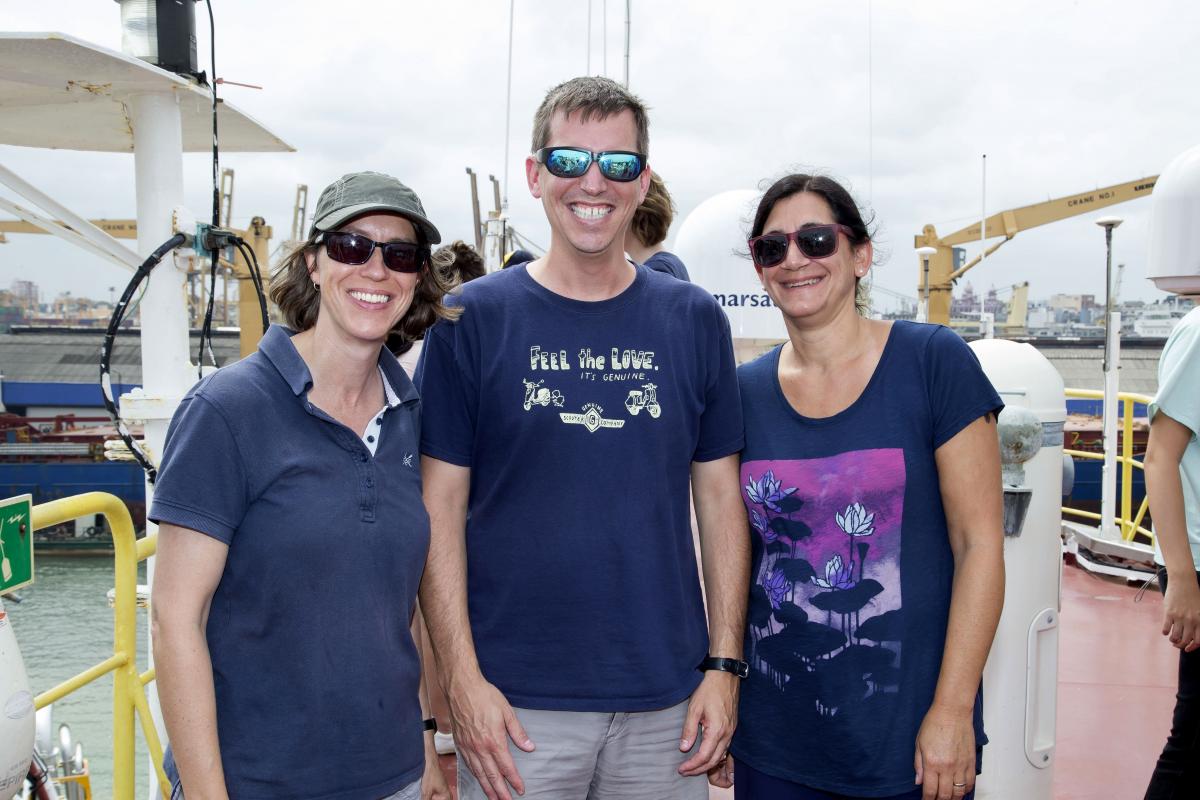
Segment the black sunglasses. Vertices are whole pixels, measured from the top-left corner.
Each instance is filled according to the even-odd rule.
[[[390,270],[402,273],[417,273],[423,268],[430,258],[429,248],[410,242],[377,242],[363,235],[346,231],[324,232],[317,242],[324,244],[328,255],[336,261],[349,265],[361,265],[369,260],[376,247],[380,248],[384,265]]]
[[[544,164],[551,174],[563,178],[577,178],[585,174],[593,161],[597,163],[601,173],[606,179],[618,182],[630,182],[636,180],[645,169],[646,159],[644,155],[629,151],[610,151],[594,152],[583,148],[573,147],[546,147],[537,151],[536,158],[538,162]]]
[[[753,261],[759,268],[770,268],[782,263],[786,258],[790,242],[795,241],[797,247],[802,254],[811,259],[828,258],[837,252],[839,243],[839,231],[850,237],[854,233],[850,227],[839,224],[825,224],[802,228],[790,233],[771,233],[749,239],[748,243]]]

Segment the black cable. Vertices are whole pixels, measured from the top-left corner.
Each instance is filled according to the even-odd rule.
[[[264,334],[270,326],[269,316],[260,266],[254,251],[244,240],[238,239],[235,244],[241,253],[248,266],[251,278],[256,290],[262,319],[263,330]]]
[[[154,484],[157,474],[156,469],[140,446],[135,441],[122,420],[113,395],[110,370],[112,350],[116,335],[126,313],[129,302],[137,288],[167,253],[187,241],[187,237],[181,233],[173,236],[161,245],[139,266],[117,302],[107,327],[101,349],[100,370],[100,386],[105,407],[116,428],[118,434],[146,473],[150,483]]]
[[[220,227],[220,191],[219,168],[217,76],[215,65],[215,23],[210,0],[205,0],[210,23],[210,48],[211,72],[210,87],[212,95],[212,127],[213,131],[212,164],[213,195],[211,224],[214,229]],[[218,366],[212,348],[211,333],[216,277],[219,266],[219,248],[214,245],[209,251],[210,257],[210,285],[209,300],[201,330],[197,356],[198,375],[202,376],[204,350],[206,346],[213,366]]]
[[[215,289],[217,269],[219,265],[219,259],[217,255],[219,249],[215,244],[211,251],[212,255],[210,274],[210,283],[207,306],[200,333],[197,358],[198,378],[203,376],[203,353],[207,349],[211,364],[215,367],[219,367],[213,350],[211,338],[211,331],[215,300]]]

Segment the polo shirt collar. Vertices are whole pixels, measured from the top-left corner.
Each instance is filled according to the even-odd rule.
[[[307,365],[290,340],[296,332],[283,325],[270,325],[259,344],[259,351],[276,369],[296,396],[303,396],[312,387],[312,377]],[[383,374],[386,399],[389,407],[418,400],[419,394],[397,360],[386,348],[381,346],[378,364]]]

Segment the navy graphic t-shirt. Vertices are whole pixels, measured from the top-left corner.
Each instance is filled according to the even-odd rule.
[[[697,287],[641,266],[628,289],[610,300],[586,303],[558,296],[537,283],[521,265],[466,283],[458,300],[465,312],[455,323],[439,323],[428,333],[415,379],[423,398],[422,453],[472,470],[466,541],[469,616],[482,673],[517,707],[585,711],[635,711],[669,707],[690,695],[702,676],[695,668],[707,651],[707,631],[690,528],[689,485],[691,463],[733,455],[743,446],[742,420],[728,320],[711,295]]]
[[[801,417],[788,403],[777,380],[780,347],[738,369],[746,428],[741,474],[753,552],[745,652],[752,669],[742,689],[733,755],[765,773],[825,791],[865,796],[889,796],[913,789],[915,738],[934,693],[944,647],[954,566],[933,452],[976,419],[1001,409],[1002,403],[968,346],[947,327],[896,321],[869,385],[851,406],[830,418]],[[978,695],[974,715],[977,746],[985,743]]]

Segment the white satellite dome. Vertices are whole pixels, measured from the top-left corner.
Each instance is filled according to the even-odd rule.
[[[1160,290],[1189,295],[1200,294],[1200,146],[1195,146],[1175,158],[1162,173],[1153,189],[1147,275]]]
[[[735,339],[785,339],[787,334],[781,314],[762,287],[748,255],[746,240],[760,192],[752,190],[731,190],[713,196],[704,201],[685,218],[675,238],[674,252],[685,264],[693,282],[711,292],[724,309],[730,321],[732,334]]]

